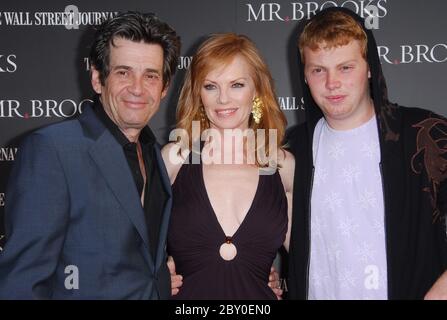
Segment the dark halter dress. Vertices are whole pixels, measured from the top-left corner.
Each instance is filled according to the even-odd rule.
[[[183,284],[175,299],[276,299],[274,293],[268,286],[268,278],[272,264],[278,250],[284,242],[287,229],[287,201],[282,182],[278,171],[270,175],[260,175],[256,192],[252,204],[239,228],[232,237],[231,242],[237,247],[237,254],[233,260],[227,261],[222,258],[219,253],[219,248],[226,241],[226,236],[217,219],[208,197],[204,182],[202,164],[184,164],[180,169],[173,187],[173,208],[170,223],[168,238],[168,253],[174,257],[177,273],[183,275]]]

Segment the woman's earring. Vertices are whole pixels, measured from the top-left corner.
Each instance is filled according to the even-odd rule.
[[[206,113],[203,106],[201,106],[200,109],[199,114],[200,112],[200,119],[201,125],[204,129],[205,128],[207,127],[208,119],[206,115]]]
[[[259,124],[261,120],[262,116],[262,108],[263,104],[260,98],[257,97],[253,99],[253,105],[251,113],[252,113],[253,117],[254,120],[256,124]]]

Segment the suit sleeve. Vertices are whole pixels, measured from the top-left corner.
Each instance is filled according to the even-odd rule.
[[[64,241],[69,218],[69,204],[68,189],[61,163],[51,137],[38,133],[33,133],[24,142],[19,150],[15,165],[11,173],[6,193],[5,214],[6,243],[0,257],[0,299],[50,299],[52,295],[52,284]]]

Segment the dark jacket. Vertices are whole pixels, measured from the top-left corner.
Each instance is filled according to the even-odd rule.
[[[447,121],[438,115],[423,109],[401,107],[388,101],[385,81],[382,72],[375,41],[371,31],[365,29],[368,39],[367,58],[371,73],[370,88],[374,104],[379,134],[381,157],[380,167],[382,176],[385,216],[385,226],[388,284],[388,299],[421,299],[437,279],[447,268],[447,248],[445,219],[447,207]],[[303,91],[306,113],[306,122],[293,128],[288,135],[288,144],[296,159],[288,286],[290,299],[306,299],[308,292],[308,279],[310,252],[310,203],[314,169],[313,164],[312,147],[313,135],[316,124],[323,115],[311,96],[308,87],[304,86]],[[341,10],[351,15],[364,26],[362,19],[351,11],[341,8],[331,8],[325,10]],[[304,84],[303,66],[300,60],[300,81]]]
[[[78,118],[52,125],[34,132],[25,139],[10,178],[5,216],[7,241],[3,251],[0,255],[0,299],[168,299],[170,295],[170,277],[166,262],[166,237],[172,203],[170,183],[161,155],[159,146],[155,146],[157,163],[165,191],[169,196],[165,204],[155,257],[151,254],[146,222],[139,195],[122,147],[91,108],[86,108]]]

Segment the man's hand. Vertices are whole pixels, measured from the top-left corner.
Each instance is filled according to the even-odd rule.
[[[179,289],[182,285],[183,284],[181,275],[177,275],[175,269],[175,263],[171,255],[168,258],[167,265],[169,269],[171,278],[171,294],[172,296],[176,295],[179,291]]]
[[[268,285],[272,290],[275,294],[278,300],[282,300],[283,289],[282,291],[281,286],[279,275],[273,266],[272,265],[269,277],[269,281]]]
[[[447,271],[445,271],[438,279],[431,288],[425,296],[424,299],[427,300],[447,300]]]

